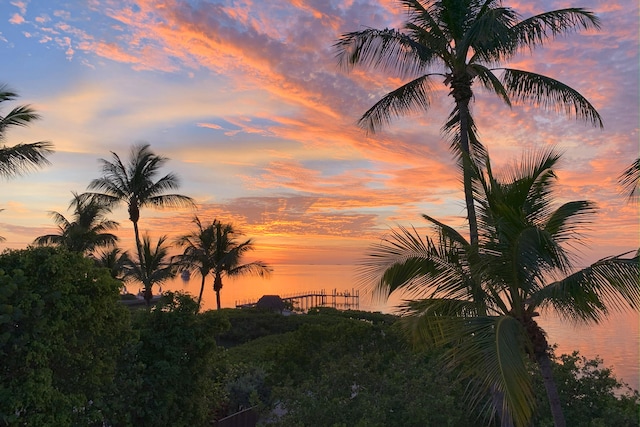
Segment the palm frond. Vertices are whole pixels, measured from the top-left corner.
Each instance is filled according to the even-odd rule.
[[[377,132],[380,128],[389,124],[393,118],[400,117],[410,113],[425,111],[429,109],[431,103],[430,96],[432,89],[430,81],[431,74],[427,74],[422,76],[407,83],[387,94],[368,110],[367,110],[359,120],[358,125],[369,132],[373,133]]]
[[[596,203],[583,200],[581,201],[574,201],[565,203],[555,210],[544,226],[544,230],[553,235],[555,240],[559,242],[567,242],[573,244],[580,243],[582,239],[580,230],[586,225],[592,223],[595,214],[597,210]]]
[[[422,239],[415,229],[409,230],[401,226],[398,230],[391,230],[390,236],[383,238],[381,242],[372,246],[358,266],[359,281],[371,289],[374,295],[385,298],[397,290],[404,290],[408,292],[423,293],[435,290],[438,285],[455,279],[456,274],[447,268],[447,260],[441,257],[430,239]]]
[[[426,45],[418,43],[409,37],[396,30],[390,29],[379,30],[375,29],[367,29],[359,32],[352,32],[342,35],[334,45],[339,66],[346,69],[350,69],[357,65],[376,68],[384,72],[396,74],[402,78],[424,74],[424,70],[436,59],[435,52]]]
[[[476,407],[491,390],[499,390],[503,399],[503,413],[513,414],[515,425],[527,426],[533,414],[533,391],[526,363],[526,349],[528,344],[522,339],[525,335],[521,324],[511,316],[484,317],[478,313],[476,304],[466,301],[443,299],[426,299],[405,303],[401,325],[412,342],[422,345],[445,348],[445,366],[459,373],[462,378],[477,380],[470,383],[466,397],[472,407]]]
[[[412,343],[419,346],[436,347],[447,347],[451,345],[457,345],[463,340],[477,332],[472,325],[477,325],[478,306],[471,301],[447,298],[424,298],[408,301],[400,306],[401,320],[401,327]]]
[[[63,241],[63,237],[59,234],[51,234],[47,235],[40,236],[34,239],[34,244],[40,246],[56,246],[61,245]]]
[[[473,63],[469,65],[469,69],[488,91],[495,93],[498,97],[502,99],[505,104],[510,107],[512,106],[511,101],[505,88],[499,78],[488,68],[481,64]]]
[[[10,147],[5,146],[0,147],[0,177],[7,178],[25,173],[40,167],[51,164],[46,157],[53,153],[53,145],[49,142],[37,142],[31,143],[18,144]]]
[[[141,206],[152,206],[156,208],[170,208],[191,207],[195,207],[195,203],[193,199],[187,196],[178,194],[162,194],[157,196],[151,197],[144,199],[144,203],[141,203]]]
[[[35,112],[35,110],[28,105],[14,107],[6,116],[0,118],[0,141],[5,139],[4,133],[8,127],[16,126],[17,127],[26,127],[33,121],[39,120],[41,116]]]
[[[487,7],[490,2],[486,2],[482,11],[477,14],[477,18],[471,24],[470,28],[465,34],[463,45],[465,49],[473,48],[473,56],[468,62],[475,65],[479,59],[488,64],[496,63],[512,55],[516,48],[516,42],[513,37],[512,28],[519,18],[519,16],[513,9],[504,7]]]
[[[589,321],[598,322],[606,316],[610,309],[621,310],[627,309],[638,310],[640,306],[640,261],[637,255],[631,258],[624,258],[625,254],[601,259],[595,263],[541,289],[530,297],[529,301],[530,307],[551,307],[564,318],[571,321]]]
[[[498,390],[502,399],[502,414],[510,414],[515,426],[529,426],[534,413],[535,401],[530,375],[527,368],[526,355],[526,349],[528,345],[524,340],[526,335],[520,322],[511,316],[492,317],[491,328],[486,327],[479,329],[454,353],[455,357],[477,362],[469,368],[468,375],[481,381],[471,383],[471,387],[467,390],[468,397],[474,407],[481,402],[489,390]]]
[[[548,40],[578,29],[600,29],[600,19],[592,12],[583,8],[566,8],[542,13],[528,18],[521,21],[512,27],[513,38],[517,40],[519,46],[531,49],[542,45]]]
[[[503,84],[512,99],[522,102],[532,103],[545,109],[559,113],[564,113],[570,116],[574,115],[578,119],[582,119],[602,128],[603,124],[600,115],[590,102],[578,92],[567,85],[554,79],[538,74],[515,69],[503,68],[504,72],[502,78]]]
[[[258,276],[262,278],[268,278],[274,270],[265,263],[261,261],[254,261],[249,263],[240,265],[229,269],[227,273],[230,277],[235,276],[243,276],[252,275]]]
[[[627,196],[630,201],[634,201],[637,200],[640,194],[640,158],[637,158],[628,168],[624,170],[620,176],[619,175],[618,181],[622,188],[622,190]]]

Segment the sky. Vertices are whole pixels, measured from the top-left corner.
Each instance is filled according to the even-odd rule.
[[[19,93],[18,101],[0,106],[2,115],[18,104],[31,104],[43,117],[28,128],[7,130],[5,144],[50,140],[56,147],[49,166],[2,183],[0,198],[0,234],[7,239],[0,248],[24,248],[40,235],[56,232],[50,210],[72,217],[67,209],[73,192],[83,193],[91,180],[101,175],[99,159],[110,159],[113,151],[126,159],[133,144],[148,142],[154,152],[170,159],[162,172],[175,172],[181,179],[180,193],[194,198],[198,210],[142,210],[140,228],[155,237],[165,234],[172,238],[189,231],[195,213],[206,223],[215,218],[232,223],[256,244],[252,257],[273,264],[353,264],[392,227],[402,224],[424,228],[423,213],[466,231],[459,173],[440,129],[453,105],[446,88],[438,82],[430,111],[395,120],[380,133],[368,134],[356,125],[360,116],[385,94],[405,81],[364,67],[348,71],[338,66],[333,45],[342,33],[370,28],[400,28],[405,15],[394,0],[232,0],[196,1],[0,0],[0,81]],[[505,66],[533,71],[561,80],[586,96],[603,116],[604,129],[529,105],[508,106],[476,86],[473,113],[482,139],[499,171],[528,150],[555,147],[565,153],[558,174],[558,202],[585,199],[597,202],[600,211],[587,230],[588,244],[580,249],[583,264],[639,247],[638,208],[620,195],[616,177],[638,156],[638,3],[619,0],[505,1],[524,17],[549,10],[578,6],[590,9],[601,18],[602,28],[559,37],[537,50],[517,57]],[[122,246],[132,245],[132,228],[124,209],[116,209],[112,217],[121,223]]]

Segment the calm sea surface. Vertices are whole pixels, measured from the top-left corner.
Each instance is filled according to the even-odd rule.
[[[613,313],[604,323],[597,325],[575,325],[564,323],[552,314],[544,314],[536,320],[548,334],[548,342],[558,344],[557,354],[570,353],[575,349],[588,358],[601,357],[604,361],[604,366],[612,368],[617,378],[621,379],[635,389],[640,389],[639,328],[640,321],[638,312]],[[323,290],[330,295],[333,290],[353,293],[358,290],[355,278],[355,268],[351,265],[275,265],[273,274],[268,280],[255,277],[245,277],[225,279],[221,293],[221,307],[233,307],[241,303],[254,302],[263,295],[292,296],[298,294]],[[360,310],[392,312],[394,305],[400,302],[397,298],[386,302],[374,301],[364,289],[359,289]],[[181,290],[197,296],[200,288],[201,278],[197,275],[193,275],[188,282],[178,278],[163,287],[163,290]],[[205,308],[215,308],[215,295],[212,289],[212,278],[208,277],[202,299]]]

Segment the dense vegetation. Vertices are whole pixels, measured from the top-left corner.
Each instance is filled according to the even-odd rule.
[[[3,252],[0,261],[0,425],[75,426],[105,425],[122,426],[203,426],[245,407],[255,407],[262,425],[287,426],[464,426],[490,423],[480,411],[471,413],[463,401],[466,384],[441,370],[438,353],[411,348],[393,315],[318,308],[305,315],[284,316],[278,313],[232,309],[198,312],[197,301],[187,295],[168,293],[155,308],[130,311],[118,302],[119,282],[84,256],[59,248],[41,247]],[[575,354],[557,359],[554,368],[569,425],[637,426],[640,395],[625,389],[598,361],[589,361]],[[538,398],[535,425],[553,425],[539,377],[534,387]]]

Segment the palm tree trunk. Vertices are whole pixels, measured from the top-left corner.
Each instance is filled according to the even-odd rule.
[[[555,427],[566,427],[566,423],[562,409],[556,384],[553,378],[551,361],[547,352],[536,352],[535,357],[543,378],[543,381],[549,402],[552,415]]]
[[[142,253],[142,246],[139,235],[139,231],[137,221],[133,221],[135,239],[136,243],[136,247],[138,255],[138,259],[141,266],[142,271],[147,271],[144,267],[144,259]]]
[[[220,310],[221,308],[220,291],[222,287],[222,274],[218,271],[216,271],[215,274],[214,282],[214,286],[213,288],[216,293],[216,295],[217,309]]]
[[[151,301],[153,297],[152,288],[152,286],[150,285],[145,284],[144,294],[144,298],[146,302],[146,304],[149,308],[151,305]]]
[[[201,287],[198,298],[198,311],[199,311],[201,304],[202,297],[205,284],[206,275],[204,274],[203,273],[202,278]]]
[[[459,102],[457,102],[460,116],[460,147],[462,154],[463,182],[466,207],[470,233],[470,242],[472,246],[476,245],[478,241],[478,229],[472,187],[472,170],[471,163],[472,161],[469,142],[469,106],[468,108],[469,99],[464,99]]]
[[[221,308],[221,303],[220,294],[220,290],[216,291],[216,298],[217,306],[217,310],[220,310]]]

